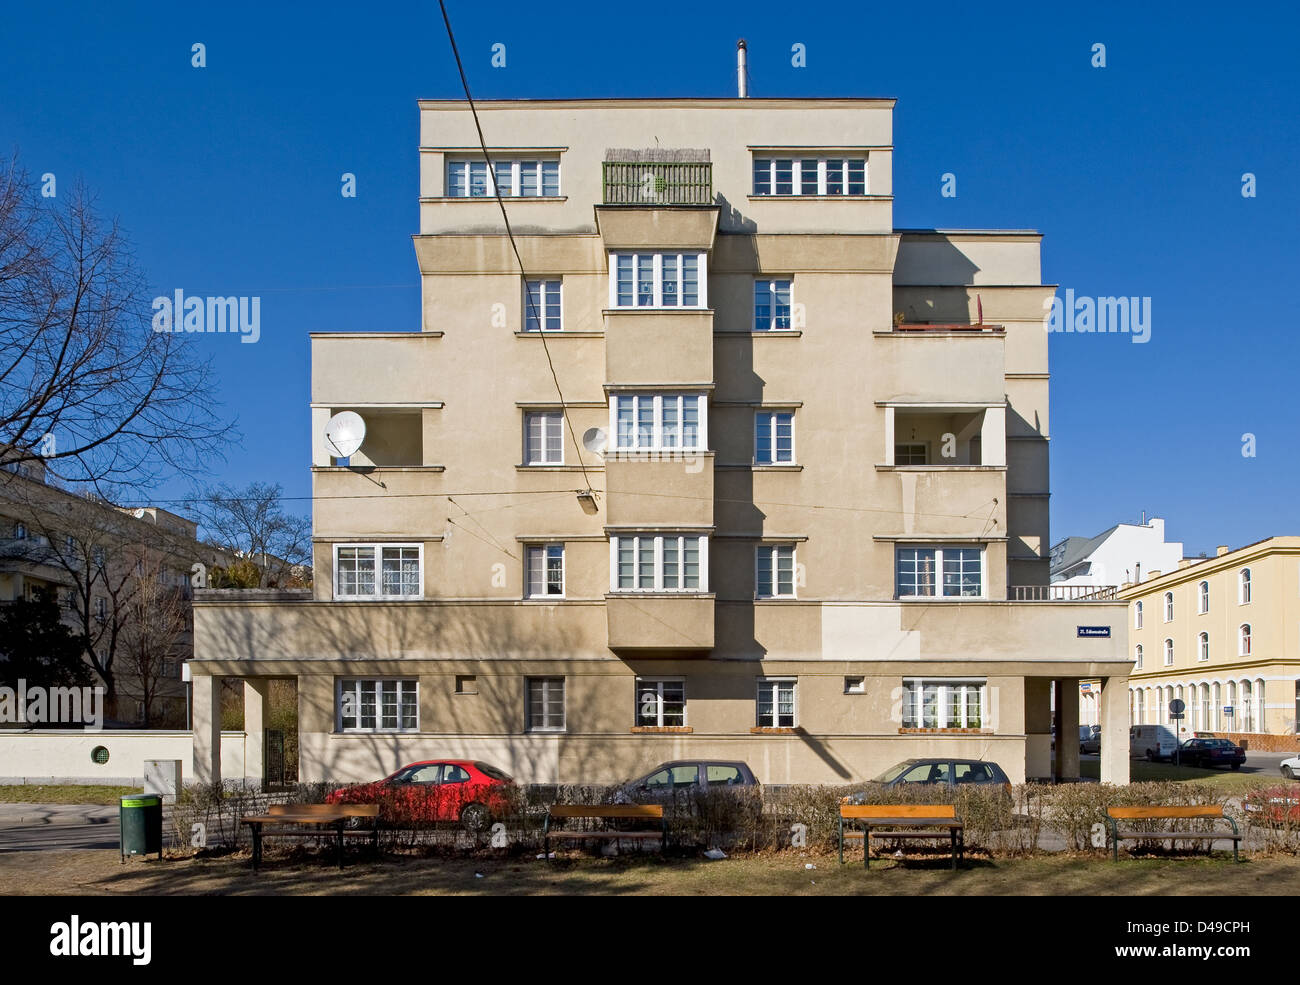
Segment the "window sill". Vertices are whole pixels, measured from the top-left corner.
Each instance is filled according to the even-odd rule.
[[[602,316],[642,313],[653,314],[671,313],[714,314],[713,309],[706,305],[657,306],[651,305],[630,305],[602,308]]]
[[[769,200],[786,201],[821,201],[839,203],[850,201],[893,201],[894,195],[878,195],[867,193],[866,194],[822,195],[786,194],[751,194],[746,197],[750,202],[760,202]]]
[[[690,734],[694,732],[693,727],[685,726],[633,726],[630,730],[630,734]]]
[[[755,596],[752,600],[756,603],[790,603],[799,601],[798,597],[794,595],[788,595],[784,596]]]
[[[604,331],[588,330],[566,330],[562,329],[557,331],[552,330],[542,331],[514,331],[514,335],[519,338],[539,338],[543,336],[547,338],[599,338],[604,336]]]
[[[522,464],[514,466],[517,472],[583,472],[584,467],[576,465],[527,465]],[[585,467],[586,472],[603,471],[603,464],[590,464]]]
[[[545,604],[550,603],[566,601],[566,597],[562,595],[539,595],[535,596],[525,596],[520,600],[524,602],[541,603]]]
[[[377,595],[367,596],[356,596],[334,595],[330,601],[341,602],[415,602],[424,601],[424,596],[381,596]]]
[[[369,475],[379,472],[416,472],[437,473],[446,471],[445,465],[376,466],[360,465],[353,466],[311,466],[311,473],[355,473]]]
[[[749,730],[750,734],[757,735],[797,735],[796,727],[751,727]]]
[[[799,329],[775,329],[771,330],[752,330],[748,331],[736,330],[723,330],[715,331],[714,336],[743,338],[748,337],[765,337],[798,338],[802,336],[803,331]]]
[[[936,596],[896,596],[893,600],[897,602],[930,603],[941,602],[946,603],[979,602],[992,600],[987,596],[982,595],[976,596]]]
[[[916,465],[892,465],[877,463],[874,468],[879,472],[1007,472],[1007,465],[966,465],[962,464],[942,465],[938,464]]]
[[[994,734],[993,729],[981,728],[919,728],[899,727],[898,734],[975,735]]]
[[[494,194],[482,196],[428,196],[419,198],[420,204],[441,203],[486,203],[497,204],[497,198]],[[502,195],[501,199],[512,204],[520,202],[555,203],[561,203],[568,200],[568,196],[530,196]]]

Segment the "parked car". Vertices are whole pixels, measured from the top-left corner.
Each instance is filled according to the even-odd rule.
[[[508,790],[514,783],[510,775],[486,762],[465,760],[432,760],[408,764],[382,780],[336,789],[326,796],[326,803],[380,803],[381,819],[403,822],[460,822],[471,831],[486,830],[494,817],[506,816],[510,806]]]
[[[1135,725],[1130,727],[1130,756],[1155,761],[1171,759],[1178,747],[1178,741],[1171,729],[1162,725]]]
[[[1080,753],[1100,753],[1100,740],[1101,730],[1099,725],[1079,726],[1080,740]]]
[[[870,783],[890,787],[918,784],[934,784],[949,787],[968,784],[1001,786],[1009,795],[1012,784],[1003,770],[995,763],[977,760],[956,760],[937,758],[909,759],[897,764],[873,779]],[[864,791],[850,796],[847,801],[860,804],[870,802],[871,791]]]
[[[1283,777],[1290,779],[1296,779],[1300,772],[1300,755],[1282,761],[1280,765],[1280,771]]]
[[[1273,825],[1295,825],[1300,822],[1300,788],[1290,785],[1285,785],[1251,791],[1243,799],[1243,808],[1252,821]]]
[[[1210,768],[1224,766],[1236,770],[1245,762],[1246,756],[1244,750],[1227,739],[1219,738],[1194,738],[1185,741],[1180,748],[1179,759],[1182,764]]]
[[[614,796],[615,802],[634,802],[685,791],[725,789],[758,789],[761,785],[746,763],[737,761],[695,760],[681,760],[662,763],[644,775],[619,785]]]

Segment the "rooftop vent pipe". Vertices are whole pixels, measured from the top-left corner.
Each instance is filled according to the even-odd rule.
[[[740,39],[737,43],[737,71],[738,93],[739,98],[748,98],[747,51],[747,45],[745,39]]]

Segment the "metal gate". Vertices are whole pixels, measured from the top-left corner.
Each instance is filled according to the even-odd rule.
[[[286,783],[285,770],[285,733],[281,730],[274,730],[266,729],[264,733],[264,755],[265,783],[269,786],[282,786]]]

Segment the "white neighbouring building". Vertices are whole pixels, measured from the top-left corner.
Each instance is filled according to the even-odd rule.
[[[1170,571],[1178,567],[1184,556],[1182,542],[1165,541],[1165,520],[1153,517],[1142,523],[1119,523],[1093,537],[1067,537],[1053,546],[1050,555],[1050,581],[1052,585],[1089,586],[1117,586],[1139,582],[1153,571]]]

